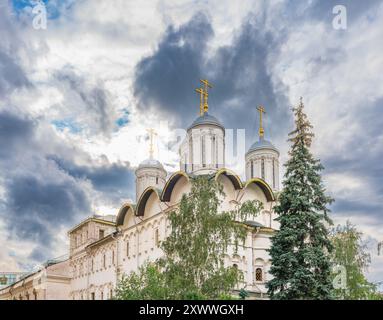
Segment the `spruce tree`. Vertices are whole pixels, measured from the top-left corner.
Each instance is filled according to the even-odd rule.
[[[280,224],[280,228],[272,238],[272,245],[269,251],[272,265],[270,271],[274,278],[267,283],[268,293],[271,299],[332,299],[331,267],[330,254],[332,248],[326,225],[331,223],[328,206],[333,200],[325,194],[325,189],[322,182],[320,172],[324,169],[319,160],[315,159],[310,151],[313,136],[312,127],[303,110],[304,106],[301,98],[299,106],[293,109],[296,129],[290,133],[288,141],[292,143],[289,153],[289,159],[285,165],[286,169],[283,189],[279,196],[278,204],[273,208],[278,215],[277,220]]]

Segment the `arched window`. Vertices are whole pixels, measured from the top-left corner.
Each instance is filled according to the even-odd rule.
[[[261,161],[261,177],[264,181],[265,179],[265,167],[264,158],[262,158]]]
[[[129,251],[129,241],[127,241],[126,246],[126,255],[128,258],[130,254]]]
[[[262,268],[258,268],[260,267],[256,268],[255,273],[255,280],[258,282],[263,282],[263,272]]]

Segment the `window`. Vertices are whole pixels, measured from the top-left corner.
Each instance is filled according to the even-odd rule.
[[[233,265],[233,269],[234,268],[238,270],[238,266],[235,262]]]
[[[156,177],[156,184],[158,184],[159,180],[158,181],[158,177]]]
[[[155,235],[154,233],[155,242],[155,246],[158,247],[159,247],[160,242],[159,239],[159,230],[157,229],[155,229]]]
[[[110,289],[110,291],[109,296],[111,300],[113,297],[113,289]]]
[[[261,161],[261,177],[264,181],[265,179],[265,167],[264,158],[262,158]]]
[[[91,300],[95,300],[95,294],[93,291],[91,294]]]
[[[272,168],[273,184],[273,188],[275,189],[276,182],[275,179],[275,159],[273,159],[272,162]]]
[[[187,169],[187,158],[185,153],[184,160],[184,170],[186,173]]]
[[[252,160],[251,163],[251,173],[250,178],[253,178],[254,176],[254,165]]]
[[[94,269],[94,260],[92,257],[91,262],[91,270],[93,273]]]
[[[217,164],[216,159],[216,147],[215,149],[216,143],[216,139],[214,134],[212,137],[212,147],[211,145],[212,153],[212,162],[213,164]]]
[[[256,268],[255,273],[255,277],[257,282],[262,282],[263,280],[263,273],[262,268]]]
[[[104,236],[104,232],[105,234],[104,230],[100,229],[99,230],[99,239],[103,238]]]
[[[202,154],[201,152],[202,156],[202,166],[205,167],[206,167],[206,155],[205,150],[206,152],[205,147],[205,136],[201,137],[201,138]]]
[[[105,293],[101,292],[101,300],[104,300],[104,294]]]
[[[103,267],[106,268],[106,254],[104,254],[103,257]]]
[[[115,254],[113,250],[112,252],[112,263],[114,266],[115,262]]]
[[[189,145],[189,162],[191,165],[191,171],[193,171],[193,143],[192,136],[190,136]]]
[[[127,241],[126,248],[126,255],[128,258],[130,254],[129,249],[129,241]]]

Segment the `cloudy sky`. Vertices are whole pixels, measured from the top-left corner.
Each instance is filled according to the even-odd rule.
[[[25,270],[45,260],[67,252],[67,229],[91,214],[115,214],[122,202],[134,198],[134,169],[148,154],[146,129],[152,127],[159,133],[156,143],[156,155],[170,171],[176,171],[178,163],[175,140],[176,129],[186,127],[198,114],[198,98],[194,92],[200,78],[208,78],[214,85],[210,95],[210,111],[230,129],[245,129],[247,147],[254,141],[257,129],[256,106],[263,104],[266,109],[266,136],[280,149],[282,163],[286,160],[288,148],[287,135],[293,124],[291,108],[302,96],[316,135],[313,151],[325,166],[324,179],[328,191],[336,200],[332,207],[334,223],[343,223],[348,219],[363,231],[371,249],[372,261],[368,276],[372,281],[383,281],[383,256],[377,256],[376,243],[383,240],[383,133],[383,39],[383,3],[379,1],[342,1],[347,10],[347,29],[336,29],[333,25],[335,1],[226,1],[220,0],[190,1],[60,0],[44,1],[48,17],[46,28],[38,28],[36,1],[0,1],[0,271]],[[243,160],[231,164],[242,176]]]

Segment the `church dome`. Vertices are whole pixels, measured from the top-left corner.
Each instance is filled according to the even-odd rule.
[[[264,149],[270,149],[275,151],[279,153],[278,149],[269,141],[264,139],[263,137],[260,137],[258,141],[254,142],[250,148],[249,149],[247,153],[249,153],[253,151]]]
[[[197,118],[191,125],[188,129],[189,130],[197,126],[202,125],[215,125],[221,127],[223,130],[224,128],[224,127],[217,118],[205,112],[205,113]]]
[[[163,166],[158,160],[151,158],[149,158],[143,161],[139,164],[138,169],[145,168],[157,168],[163,170],[164,170]]]

